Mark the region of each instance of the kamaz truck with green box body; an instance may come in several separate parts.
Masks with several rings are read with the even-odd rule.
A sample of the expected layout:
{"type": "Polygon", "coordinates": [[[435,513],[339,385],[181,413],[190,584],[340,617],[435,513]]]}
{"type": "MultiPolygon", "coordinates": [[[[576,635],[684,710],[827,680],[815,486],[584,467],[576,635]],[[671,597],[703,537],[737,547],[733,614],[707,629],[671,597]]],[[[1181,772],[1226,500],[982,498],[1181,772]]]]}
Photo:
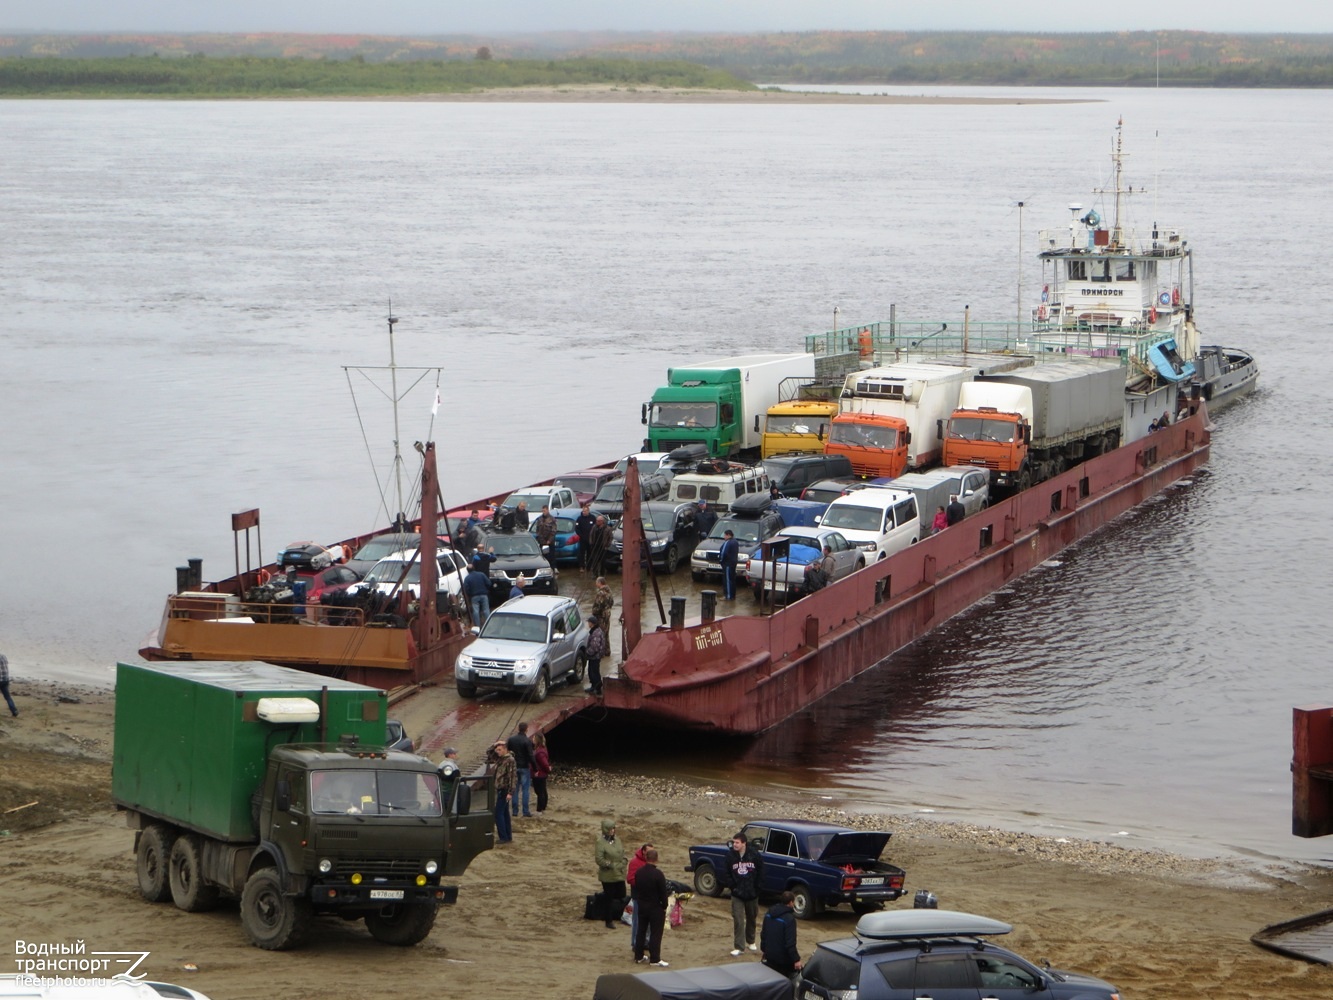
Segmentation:
{"type": "Polygon", "coordinates": [[[439,767],[416,755],[384,749],[387,696],[375,688],[264,663],[118,664],[112,782],[113,799],[134,829],[138,884],[144,898],[194,912],[210,909],[222,895],[239,898],[242,923],[253,944],[275,951],[300,945],[317,913],[364,920],[371,935],[381,942],[412,946],[428,936],[440,904],[455,902],[458,890],[441,879],[461,874],[473,857],[492,846],[493,824],[486,781],[479,782],[477,796],[451,763],[439,767]]]}

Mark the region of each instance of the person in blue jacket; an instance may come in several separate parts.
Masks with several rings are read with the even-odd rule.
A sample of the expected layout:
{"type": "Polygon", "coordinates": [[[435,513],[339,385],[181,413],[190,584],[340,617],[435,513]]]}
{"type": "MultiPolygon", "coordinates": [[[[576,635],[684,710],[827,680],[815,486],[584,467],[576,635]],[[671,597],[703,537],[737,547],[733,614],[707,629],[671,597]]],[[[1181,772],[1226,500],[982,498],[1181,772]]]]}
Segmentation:
{"type": "Polygon", "coordinates": [[[736,540],[732,531],[728,529],[724,531],[722,544],[719,550],[719,558],[723,574],[724,600],[735,600],[737,568],[740,554],[739,544],[736,540]]]}

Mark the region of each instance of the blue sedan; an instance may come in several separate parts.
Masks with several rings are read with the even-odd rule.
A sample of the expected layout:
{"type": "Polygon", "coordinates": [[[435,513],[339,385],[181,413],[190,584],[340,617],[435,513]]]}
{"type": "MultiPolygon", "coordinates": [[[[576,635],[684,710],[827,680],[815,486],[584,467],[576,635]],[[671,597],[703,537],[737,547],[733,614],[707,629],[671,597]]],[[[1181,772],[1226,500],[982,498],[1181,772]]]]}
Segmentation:
{"type": "MultiPolygon", "coordinates": [[[[557,523],[557,529],[555,539],[557,565],[577,565],[579,557],[579,540],[575,530],[575,520],[580,512],[578,508],[563,508],[551,512],[557,523]]],[[[529,530],[535,535],[536,518],[533,518],[529,530]]]]}

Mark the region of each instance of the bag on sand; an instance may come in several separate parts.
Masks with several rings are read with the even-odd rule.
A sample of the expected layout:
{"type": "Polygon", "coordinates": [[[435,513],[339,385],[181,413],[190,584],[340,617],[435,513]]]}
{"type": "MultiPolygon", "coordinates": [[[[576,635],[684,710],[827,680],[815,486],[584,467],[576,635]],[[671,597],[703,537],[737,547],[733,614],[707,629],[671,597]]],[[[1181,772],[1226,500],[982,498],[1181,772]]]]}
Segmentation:
{"type": "Polygon", "coordinates": [[[589,920],[600,919],[597,910],[598,901],[600,894],[588,894],[586,898],[584,915],[584,919],[589,920]]]}
{"type": "Polygon", "coordinates": [[[620,919],[623,924],[633,926],[633,917],[635,906],[635,900],[631,899],[626,903],[620,919]]]}
{"type": "Polygon", "coordinates": [[[673,897],[673,901],[670,907],[668,917],[669,925],[674,928],[679,927],[683,924],[683,908],[680,899],[673,897]]]}

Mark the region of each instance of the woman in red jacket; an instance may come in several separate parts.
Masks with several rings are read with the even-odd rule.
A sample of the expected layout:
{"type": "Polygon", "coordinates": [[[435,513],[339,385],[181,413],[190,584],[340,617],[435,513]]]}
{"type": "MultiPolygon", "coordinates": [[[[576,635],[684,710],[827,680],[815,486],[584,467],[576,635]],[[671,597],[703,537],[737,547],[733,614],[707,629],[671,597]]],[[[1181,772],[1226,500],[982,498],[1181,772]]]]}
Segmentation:
{"type": "Polygon", "coordinates": [[[551,765],[545,737],[543,733],[538,732],[533,738],[534,753],[531,777],[533,789],[536,795],[536,812],[539,816],[546,810],[548,798],[547,791],[547,779],[551,771],[551,765]]]}

